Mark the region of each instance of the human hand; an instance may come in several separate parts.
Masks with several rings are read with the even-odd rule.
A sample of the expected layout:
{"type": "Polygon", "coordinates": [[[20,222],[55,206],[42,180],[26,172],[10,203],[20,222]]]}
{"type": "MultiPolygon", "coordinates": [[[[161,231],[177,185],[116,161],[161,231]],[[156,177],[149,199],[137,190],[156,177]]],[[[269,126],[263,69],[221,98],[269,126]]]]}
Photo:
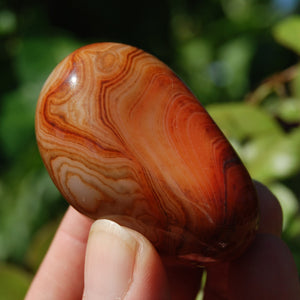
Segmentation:
{"type": "MultiPolygon", "coordinates": [[[[25,300],[53,300],[96,299],[113,300],[117,299],[132,300],[163,300],[168,299],[185,300],[194,299],[200,287],[202,269],[182,266],[166,266],[150,242],[139,233],[107,220],[99,220],[94,222],[80,214],[70,207],[67,212],[60,226],[45,258],[26,296],[25,300]]],[[[256,239],[247,251],[238,259],[232,262],[213,265],[207,268],[207,284],[205,290],[205,300],[245,300],[249,299],[300,300],[300,288],[296,266],[289,250],[280,238],[282,223],[282,214],[280,206],[275,197],[261,184],[255,183],[260,204],[260,227],[256,239]]]]}

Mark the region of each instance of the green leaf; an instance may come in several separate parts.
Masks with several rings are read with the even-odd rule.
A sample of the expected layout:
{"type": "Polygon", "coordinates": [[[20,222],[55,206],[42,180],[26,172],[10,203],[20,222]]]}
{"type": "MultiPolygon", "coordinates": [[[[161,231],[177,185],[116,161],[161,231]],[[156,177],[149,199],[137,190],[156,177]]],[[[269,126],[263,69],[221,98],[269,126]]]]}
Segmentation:
{"type": "Polygon", "coordinates": [[[291,82],[291,84],[292,96],[299,99],[300,97],[300,65],[297,65],[296,70],[296,75],[291,82]]]}
{"type": "Polygon", "coordinates": [[[300,122],[300,98],[285,98],[283,99],[273,98],[267,106],[266,108],[270,111],[270,113],[278,117],[282,120],[288,123],[299,122],[300,122]]]}
{"type": "MultiPolygon", "coordinates": [[[[34,125],[35,105],[38,98],[30,98],[26,93],[26,89],[19,89],[7,94],[3,98],[4,101],[2,110],[3,109],[0,120],[0,141],[3,153],[8,157],[13,157],[22,152],[25,146],[27,146],[29,141],[34,139],[34,125]]],[[[36,95],[35,91],[34,91],[28,86],[27,90],[32,91],[32,95],[36,95]]]]}
{"type": "Polygon", "coordinates": [[[29,287],[30,283],[33,277],[21,269],[15,266],[1,263],[0,266],[0,291],[1,299],[10,300],[20,300],[24,299],[26,292],[29,287]]]}
{"type": "Polygon", "coordinates": [[[207,281],[207,272],[204,268],[203,271],[201,280],[201,284],[200,289],[197,295],[195,300],[203,300],[205,296],[204,294],[205,288],[207,281]]]}
{"type": "MultiPolygon", "coordinates": [[[[295,215],[294,217],[290,223],[285,233],[285,236],[288,236],[290,238],[296,238],[298,240],[300,236],[300,218],[299,213],[296,217],[295,215]]],[[[299,254],[299,251],[298,252],[299,254]]]]}
{"type": "Polygon", "coordinates": [[[275,121],[271,117],[271,116],[264,111],[258,107],[249,105],[244,103],[227,103],[225,104],[216,104],[207,106],[206,108],[209,113],[227,137],[227,138],[237,140],[241,142],[250,138],[259,136],[268,135],[279,134],[281,130],[275,121]]]}
{"type": "Polygon", "coordinates": [[[45,80],[56,65],[65,57],[82,45],[81,43],[69,36],[56,34],[55,36],[42,36],[27,38],[21,41],[20,49],[15,62],[15,68],[21,82],[26,83],[36,83],[41,88],[45,80]]]}
{"type": "Polygon", "coordinates": [[[299,147],[297,147],[299,141],[295,137],[293,140],[290,136],[281,134],[271,135],[265,135],[254,139],[248,142],[244,147],[242,151],[242,157],[252,177],[263,182],[269,182],[275,179],[283,179],[289,177],[299,170],[300,166],[300,152],[299,147]]]}
{"type": "Polygon", "coordinates": [[[300,16],[296,15],[295,16],[291,16],[283,20],[276,25],[273,29],[273,34],[275,38],[279,43],[288,48],[289,48],[299,54],[300,54],[300,16]]]}
{"type": "Polygon", "coordinates": [[[0,259],[7,259],[12,257],[16,260],[19,260],[23,258],[27,250],[28,245],[30,242],[32,232],[41,221],[50,218],[47,214],[49,209],[56,204],[56,211],[58,207],[57,204],[66,204],[57,196],[59,195],[58,191],[54,185],[45,169],[41,171],[33,171],[25,173],[24,174],[23,178],[12,182],[7,182],[7,187],[14,187],[12,188],[8,188],[4,187],[3,196],[4,201],[0,202],[0,259]]]}
{"type": "Polygon", "coordinates": [[[185,79],[188,83],[189,86],[193,91],[200,99],[202,104],[203,103],[207,102],[208,94],[209,96],[214,89],[213,82],[210,77],[208,73],[209,64],[211,63],[213,50],[211,47],[210,43],[202,39],[194,38],[181,45],[178,52],[177,63],[183,72],[185,79]]]}
{"type": "Polygon", "coordinates": [[[0,36],[7,35],[12,33],[15,32],[15,31],[17,27],[17,19],[15,14],[14,13],[14,12],[7,10],[1,10],[0,13],[0,36]]]}
{"type": "Polygon", "coordinates": [[[229,94],[231,99],[239,99],[244,96],[248,87],[249,83],[249,71],[252,55],[253,57],[254,49],[252,42],[246,38],[237,38],[229,41],[223,46],[219,50],[219,58],[222,69],[223,72],[220,72],[219,76],[222,76],[221,81],[225,89],[229,94]]]}

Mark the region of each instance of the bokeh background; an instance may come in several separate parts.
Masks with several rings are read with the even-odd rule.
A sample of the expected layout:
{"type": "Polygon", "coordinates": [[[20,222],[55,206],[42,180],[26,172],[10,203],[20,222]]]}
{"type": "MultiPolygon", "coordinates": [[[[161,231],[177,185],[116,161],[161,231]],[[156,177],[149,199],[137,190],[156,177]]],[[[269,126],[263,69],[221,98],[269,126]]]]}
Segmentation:
{"type": "Polygon", "coordinates": [[[34,132],[34,118],[36,102],[43,83],[55,65],[76,48],[92,42],[111,41],[127,43],[141,48],[155,55],[169,65],[184,80],[215,119],[240,155],[250,172],[252,177],[265,183],[278,197],[282,205],[284,216],[283,238],[293,253],[297,266],[300,271],[300,215],[299,210],[300,188],[300,5],[298,0],[155,0],[144,2],[139,0],[129,1],[116,0],[106,1],[87,0],[61,1],[56,0],[38,1],[0,0],[0,213],[0,299],[13,300],[23,298],[67,206],[47,175],[37,149],[34,132]]]}

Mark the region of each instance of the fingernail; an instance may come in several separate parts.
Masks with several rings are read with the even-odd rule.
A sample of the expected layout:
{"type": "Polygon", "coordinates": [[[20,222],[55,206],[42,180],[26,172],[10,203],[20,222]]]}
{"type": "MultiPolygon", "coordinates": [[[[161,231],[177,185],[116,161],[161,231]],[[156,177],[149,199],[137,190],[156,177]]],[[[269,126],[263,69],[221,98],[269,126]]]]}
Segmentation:
{"type": "Polygon", "coordinates": [[[97,220],[92,226],[91,228],[86,251],[85,272],[85,281],[84,298],[85,300],[102,299],[108,300],[123,299],[130,287],[132,281],[135,261],[138,245],[133,236],[125,229],[114,222],[107,220],[97,220]]]}

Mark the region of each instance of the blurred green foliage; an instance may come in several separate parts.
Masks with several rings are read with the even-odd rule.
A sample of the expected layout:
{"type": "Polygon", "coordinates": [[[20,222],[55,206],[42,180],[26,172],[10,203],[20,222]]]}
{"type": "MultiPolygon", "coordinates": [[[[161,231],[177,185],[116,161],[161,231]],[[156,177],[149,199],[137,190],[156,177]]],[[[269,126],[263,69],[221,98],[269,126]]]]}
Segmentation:
{"type": "Polygon", "coordinates": [[[252,177],[265,183],[279,197],[284,213],[284,228],[283,237],[293,254],[300,272],[300,215],[299,210],[300,184],[300,67],[298,63],[300,52],[300,21],[298,1],[264,0],[229,0],[197,1],[187,0],[165,1],[154,0],[146,4],[141,1],[63,1],[51,0],[42,2],[33,0],[27,2],[2,0],[0,4],[0,59],[1,69],[0,92],[0,262],[0,292],[4,299],[22,299],[32,277],[37,269],[54,233],[60,218],[67,206],[52,183],[42,164],[36,145],[34,133],[34,117],[36,102],[43,83],[56,64],[72,51],[84,44],[102,41],[116,41],[135,45],[157,56],[172,67],[194,92],[210,113],[232,143],[246,165],[252,177]]]}

